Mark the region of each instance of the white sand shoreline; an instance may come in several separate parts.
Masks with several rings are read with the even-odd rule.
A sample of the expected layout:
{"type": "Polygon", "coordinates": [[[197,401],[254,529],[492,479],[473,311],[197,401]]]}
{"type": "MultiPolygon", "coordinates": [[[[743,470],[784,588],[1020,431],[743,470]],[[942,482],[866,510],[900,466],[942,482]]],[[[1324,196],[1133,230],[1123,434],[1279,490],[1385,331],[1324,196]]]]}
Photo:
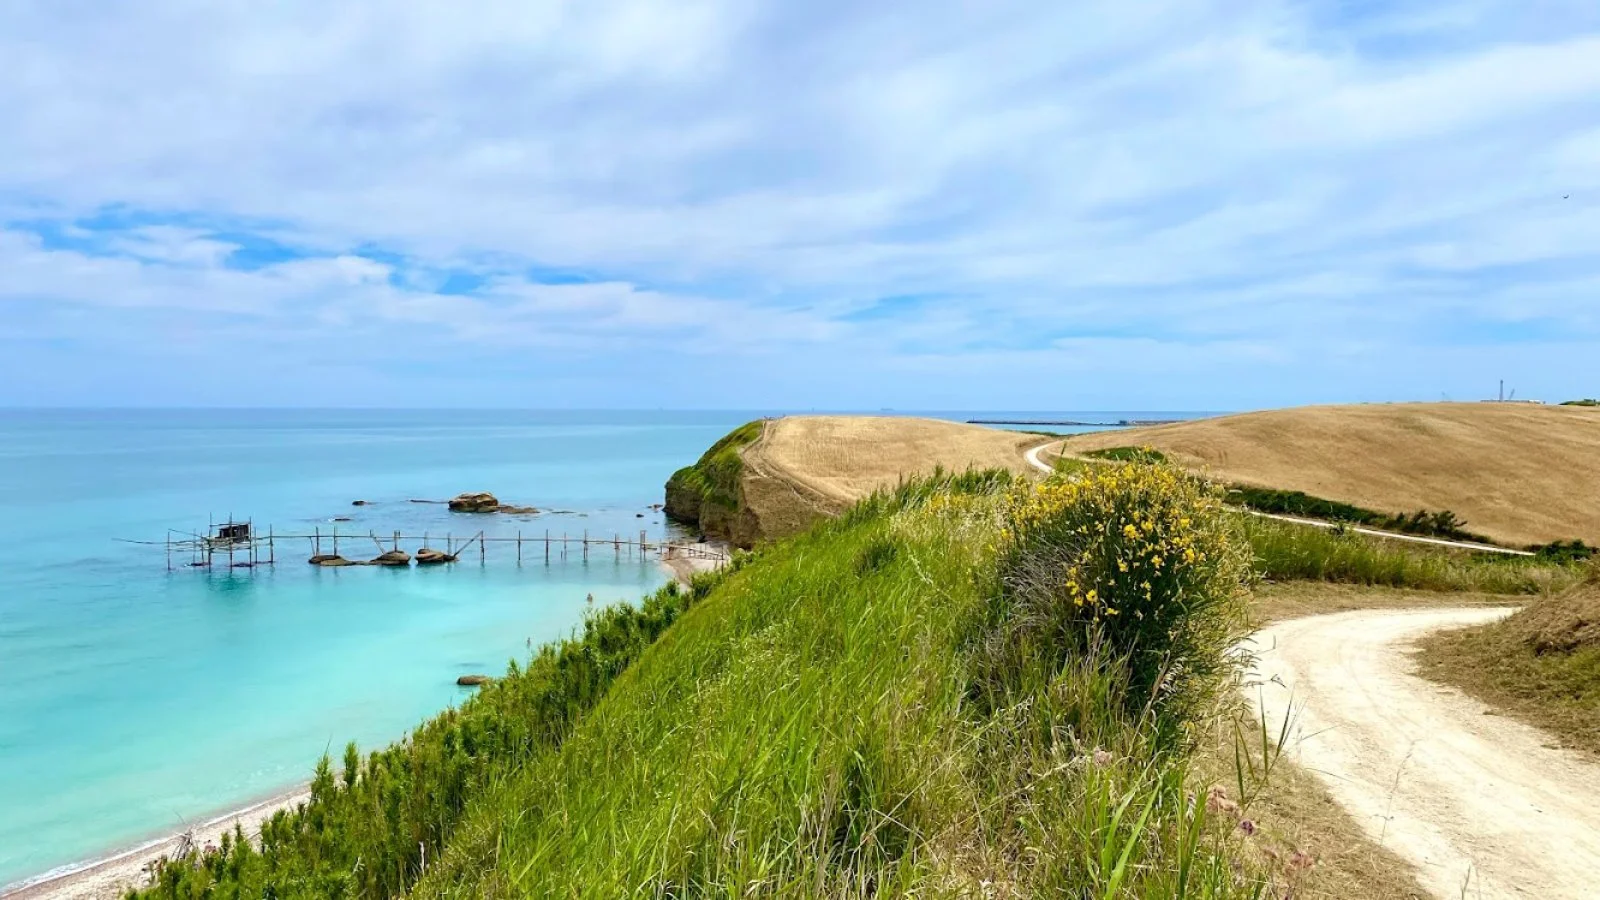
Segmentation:
{"type": "Polygon", "coordinates": [[[687,587],[695,574],[719,569],[731,555],[731,547],[727,543],[719,541],[706,541],[682,546],[689,548],[688,553],[681,551],[670,556],[664,556],[661,560],[661,564],[671,571],[678,582],[687,587]]]}
{"type": "MultiPolygon", "coordinates": [[[[0,890],[0,895],[9,900],[108,900],[121,897],[128,888],[146,885],[150,863],[162,856],[170,856],[179,845],[184,833],[179,832],[95,859],[63,867],[0,890]]],[[[237,823],[251,839],[258,837],[261,825],[279,810],[291,808],[309,797],[309,787],[303,785],[215,816],[192,828],[194,847],[203,847],[208,843],[220,843],[222,834],[233,832],[237,823]]]]}

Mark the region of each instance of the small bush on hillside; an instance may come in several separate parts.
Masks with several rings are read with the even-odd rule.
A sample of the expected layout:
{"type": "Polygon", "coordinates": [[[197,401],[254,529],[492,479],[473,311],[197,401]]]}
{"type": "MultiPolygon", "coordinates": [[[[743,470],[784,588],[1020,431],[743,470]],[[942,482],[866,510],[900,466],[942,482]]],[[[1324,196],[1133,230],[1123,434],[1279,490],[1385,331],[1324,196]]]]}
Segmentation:
{"type": "Polygon", "coordinates": [[[1122,462],[1154,464],[1167,462],[1167,457],[1161,452],[1151,447],[1116,447],[1090,451],[1084,455],[1093,458],[1122,462]]]}
{"type": "Polygon", "coordinates": [[[1021,653],[1046,648],[1058,658],[1105,655],[1127,666],[1127,701],[1137,709],[1151,709],[1167,724],[1187,719],[1212,695],[1228,663],[1227,651],[1241,633],[1248,561],[1231,540],[1220,492],[1203,481],[1166,466],[1134,465],[1089,473],[1078,479],[1055,478],[1017,492],[1006,516],[999,570],[1003,587],[1013,607],[1008,641],[1021,653]]]}
{"type": "Polygon", "coordinates": [[[1594,557],[1599,550],[1586,544],[1580,540],[1573,540],[1569,542],[1555,542],[1543,545],[1534,545],[1527,548],[1543,560],[1561,563],[1575,563],[1588,561],[1594,557]]]}
{"type": "Polygon", "coordinates": [[[1227,492],[1227,501],[1261,512],[1318,519],[1360,525],[1383,530],[1455,540],[1490,543],[1488,539],[1466,530],[1466,522],[1449,510],[1433,512],[1421,510],[1406,514],[1386,514],[1345,503],[1312,496],[1300,491],[1290,491],[1244,485],[1232,485],[1227,492]]]}

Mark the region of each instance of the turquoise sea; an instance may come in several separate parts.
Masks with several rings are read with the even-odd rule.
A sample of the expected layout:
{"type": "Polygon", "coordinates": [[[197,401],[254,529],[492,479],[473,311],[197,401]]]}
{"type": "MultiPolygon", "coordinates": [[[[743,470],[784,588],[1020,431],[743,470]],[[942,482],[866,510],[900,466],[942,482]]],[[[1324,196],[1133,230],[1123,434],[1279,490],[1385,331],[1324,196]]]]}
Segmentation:
{"type": "MultiPolygon", "coordinates": [[[[337,756],[349,739],[369,748],[397,739],[418,722],[468,695],[454,683],[463,673],[492,673],[579,624],[587,604],[635,599],[667,580],[658,564],[597,552],[548,565],[530,548],[518,567],[513,546],[490,544],[485,562],[473,551],[455,565],[432,569],[320,569],[306,565],[307,542],[277,541],[277,565],[252,569],[193,569],[181,555],[169,572],[162,549],[121,540],[161,540],[170,529],[192,533],[230,515],[282,533],[339,529],[345,556],[376,555],[367,532],[516,534],[663,535],[670,526],[648,505],[660,502],[664,479],[753,412],[694,412],[145,410],[0,412],[0,660],[0,886],[158,836],[303,781],[324,750],[337,756]],[[505,502],[553,511],[533,517],[455,515],[441,505],[408,502],[480,490],[493,491],[505,502]]],[[[1102,422],[1177,414],[1055,414],[1102,422]]]]}

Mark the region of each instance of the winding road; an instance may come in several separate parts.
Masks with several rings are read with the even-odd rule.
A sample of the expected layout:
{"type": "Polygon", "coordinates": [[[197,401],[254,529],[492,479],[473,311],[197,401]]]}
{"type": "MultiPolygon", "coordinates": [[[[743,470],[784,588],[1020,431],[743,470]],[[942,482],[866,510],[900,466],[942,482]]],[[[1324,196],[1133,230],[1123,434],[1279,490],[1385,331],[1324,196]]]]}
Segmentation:
{"type": "MultiPolygon", "coordinates": [[[[1489,623],[1512,613],[1513,607],[1410,610],[1376,609],[1307,617],[1273,624],[1246,642],[1255,659],[1245,692],[1276,735],[1288,719],[1287,756],[1324,782],[1329,791],[1371,837],[1414,865],[1419,883],[1436,898],[1538,898],[1542,900],[1600,898],[1600,764],[1573,751],[1561,749],[1544,732],[1496,714],[1479,701],[1416,675],[1411,650],[1417,640],[1434,631],[1489,623]]],[[[1055,469],[1039,457],[1052,443],[1029,449],[1026,461],[1041,472],[1055,469]]],[[[1383,537],[1439,544],[1429,539],[1379,533],[1383,537]]]]}
{"type": "Polygon", "coordinates": [[[1540,730],[1494,714],[1482,702],[1416,675],[1409,649],[1419,637],[1437,630],[1488,623],[1511,613],[1511,608],[1478,609],[1366,610],[1310,617],[1274,624],[1251,638],[1255,674],[1246,690],[1275,735],[1288,715],[1291,729],[1285,755],[1316,775],[1372,838],[1415,865],[1420,883],[1438,898],[1600,898],[1600,765],[1573,751],[1560,749],[1540,730]]]}

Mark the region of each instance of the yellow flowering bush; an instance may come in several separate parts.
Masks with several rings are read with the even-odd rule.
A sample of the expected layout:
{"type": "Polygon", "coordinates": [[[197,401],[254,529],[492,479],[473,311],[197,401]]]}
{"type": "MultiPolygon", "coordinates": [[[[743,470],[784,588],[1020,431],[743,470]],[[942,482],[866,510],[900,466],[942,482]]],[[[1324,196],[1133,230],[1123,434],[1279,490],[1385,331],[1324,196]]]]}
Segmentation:
{"type": "Polygon", "coordinates": [[[1128,666],[1130,702],[1148,708],[1182,706],[1208,695],[1228,663],[1224,656],[1241,629],[1249,557],[1231,539],[1219,488],[1167,465],[1134,464],[1102,467],[1072,477],[1058,476],[1038,484],[1014,486],[1003,524],[1000,573],[1008,597],[1018,606],[1012,618],[1033,632],[1030,642],[1060,648],[1063,653],[1102,652],[1128,666]]]}

